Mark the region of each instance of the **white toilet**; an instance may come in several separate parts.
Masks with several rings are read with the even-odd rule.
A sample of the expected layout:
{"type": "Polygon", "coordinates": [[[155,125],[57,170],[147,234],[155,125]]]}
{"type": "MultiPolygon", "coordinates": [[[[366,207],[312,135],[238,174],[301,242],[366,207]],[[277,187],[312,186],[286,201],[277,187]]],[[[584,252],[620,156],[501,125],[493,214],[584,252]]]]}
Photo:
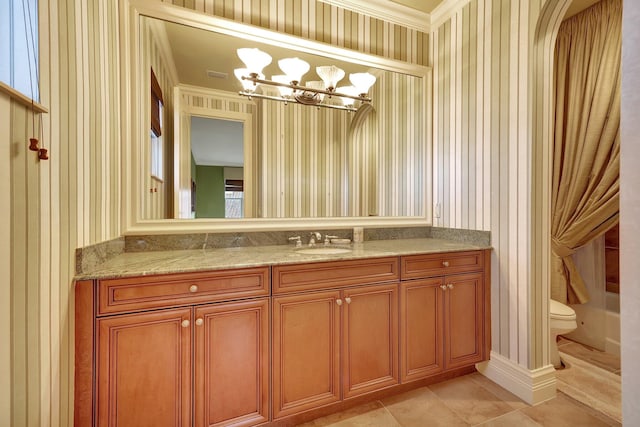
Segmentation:
{"type": "Polygon", "coordinates": [[[556,340],[557,340],[557,336],[571,332],[577,328],[576,317],[575,311],[570,307],[557,301],[551,299],[549,307],[550,313],[550,361],[556,369],[561,367],[561,362],[556,340]]]}

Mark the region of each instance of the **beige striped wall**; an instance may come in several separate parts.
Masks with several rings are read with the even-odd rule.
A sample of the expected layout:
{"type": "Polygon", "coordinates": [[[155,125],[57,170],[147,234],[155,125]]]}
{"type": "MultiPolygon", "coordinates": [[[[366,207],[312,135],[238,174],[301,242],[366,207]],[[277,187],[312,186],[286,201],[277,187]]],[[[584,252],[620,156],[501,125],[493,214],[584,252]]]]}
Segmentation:
{"type": "MultiPolygon", "coordinates": [[[[138,153],[142,160],[136,163],[143,166],[140,171],[144,185],[140,192],[143,196],[142,211],[142,218],[155,219],[173,218],[173,143],[174,139],[173,102],[173,88],[178,82],[170,52],[161,48],[168,45],[161,42],[167,38],[163,27],[152,20],[142,20],[140,41],[143,54],[141,58],[141,67],[146,80],[144,87],[151,87],[149,70],[153,69],[163,94],[162,138],[163,152],[163,174],[162,181],[151,176],[151,161],[150,142],[142,145],[145,149],[138,153]]],[[[142,104],[144,108],[143,117],[150,117],[150,102],[142,104]]]]}
{"type": "MultiPolygon", "coordinates": [[[[0,413],[0,425],[22,426],[71,426],[73,417],[73,298],[74,252],[76,248],[118,237],[121,233],[121,147],[131,143],[121,133],[121,91],[128,90],[127,79],[120,74],[120,9],[126,1],[42,0],[40,4],[41,87],[42,103],[51,111],[44,116],[44,141],[50,152],[50,161],[38,163],[26,148],[25,134],[31,121],[24,108],[0,94],[0,125],[10,131],[1,133],[3,187],[2,236],[10,235],[1,245],[4,264],[0,310],[6,322],[0,330],[0,342],[12,344],[0,348],[0,409],[12,408],[0,413]]],[[[423,65],[428,63],[429,35],[310,0],[230,0],[210,2],[194,0],[175,3],[188,8],[339,46],[423,65]]]]}
{"type": "Polygon", "coordinates": [[[548,365],[547,322],[548,284],[549,140],[551,59],[557,27],[569,1],[541,0],[473,0],[454,11],[452,17],[433,30],[431,39],[434,79],[434,202],[441,215],[433,223],[440,226],[490,230],[495,251],[492,260],[492,351],[526,368],[533,369],[548,365]]]}
{"type": "Polygon", "coordinates": [[[262,117],[260,143],[262,147],[262,175],[259,180],[262,217],[270,218],[373,216],[409,216],[424,215],[427,139],[424,134],[423,118],[425,114],[423,102],[425,96],[421,79],[397,73],[381,72],[371,92],[373,111],[360,122],[352,112],[259,100],[262,117]],[[362,123],[354,129],[352,123],[362,123]]]}

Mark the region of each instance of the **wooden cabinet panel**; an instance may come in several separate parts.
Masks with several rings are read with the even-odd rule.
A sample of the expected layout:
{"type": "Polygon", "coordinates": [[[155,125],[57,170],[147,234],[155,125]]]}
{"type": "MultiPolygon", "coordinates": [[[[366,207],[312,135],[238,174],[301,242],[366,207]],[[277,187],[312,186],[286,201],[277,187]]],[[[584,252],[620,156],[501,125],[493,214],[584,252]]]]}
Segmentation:
{"type": "Polygon", "coordinates": [[[173,307],[179,305],[184,305],[220,301],[233,298],[238,299],[251,297],[268,296],[270,291],[269,286],[269,267],[252,268],[214,271],[199,273],[171,274],[100,280],[98,286],[98,315],[128,312],[157,308],[173,307]]]}
{"type": "Polygon", "coordinates": [[[399,280],[398,257],[393,257],[375,259],[353,260],[290,265],[278,265],[273,267],[273,294],[288,292],[313,290],[342,287],[352,285],[399,280]]]}
{"type": "Polygon", "coordinates": [[[273,396],[273,418],[277,419],[289,415],[329,404],[340,400],[340,308],[336,301],[341,297],[339,291],[331,291],[273,298],[273,396]]]}
{"type": "Polygon", "coordinates": [[[456,273],[478,271],[482,270],[484,264],[483,251],[471,251],[469,252],[459,252],[419,255],[414,255],[402,257],[401,266],[403,280],[447,275],[456,273]]]}
{"type": "Polygon", "coordinates": [[[269,361],[269,302],[267,298],[253,301],[230,303],[195,308],[195,427],[222,426],[244,426],[260,424],[269,420],[269,404],[268,397],[269,375],[268,365],[269,361]]]}
{"type": "Polygon", "coordinates": [[[445,277],[447,288],[445,292],[445,365],[447,369],[465,366],[483,360],[483,345],[484,339],[483,328],[484,308],[483,293],[483,273],[471,273],[445,277]]]}
{"type": "Polygon", "coordinates": [[[128,315],[122,315],[98,320],[97,365],[97,427],[173,427],[180,426],[187,427],[191,425],[191,308],[185,308],[128,315]]]}
{"type": "Polygon", "coordinates": [[[343,317],[343,395],[345,399],[398,384],[398,284],[352,288],[344,290],[343,317]]]}
{"type": "Polygon", "coordinates": [[[401,305],[400,312],[401,332],[401,379],[403,383],[420,379],[439,373],[444,369],[443,360],[443,320],[444,292],[441,287],[444,283],[443,278],[435,278],[403,282],[401,286],[401,305]]]}

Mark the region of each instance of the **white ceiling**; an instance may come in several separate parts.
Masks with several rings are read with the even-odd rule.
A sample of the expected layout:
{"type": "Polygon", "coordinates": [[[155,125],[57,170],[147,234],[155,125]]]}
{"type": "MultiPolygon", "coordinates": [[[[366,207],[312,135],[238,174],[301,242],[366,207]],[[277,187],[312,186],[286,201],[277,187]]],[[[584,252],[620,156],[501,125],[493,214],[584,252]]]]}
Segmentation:
{"type": "MultiPolygon", "coordinates": [[[[369,68],[316,55],[299,52],[292,53],[291,50],[204,30],[164,21],[164,25],[180,83],[233,92],[241,90],[240,82],[234,77],[234,69],[245,67],[235,52],[238,48],[249,47],[255,47],[271,55],[273,59],[272,63],[263,70],[265,75],[269,80],[273,75],[282,74],[276,61],[287,57],[296,56],[306,61],[311,65],[311,70],[304,76],[304,81],[315,80],[320,80],[315,71],[315,67],[321,65],[335,65],[345,70],[347,77],[349,73],[370,71],[369,68]],[[225,74],[224,78],[208,77],[207,70],[225,74]]],[[[342,83],[349,84],[346,77],[342,83]]],[[[146,17],[144,19],[154,19],[146,17]]]]}
{"type": "Polygon", "coordinates": [[[192,116],[191,123],[191,150],[197,165],[243,167],[243,123],[234,121],[202,117],[192,116]]]}
{"type": "Polygon", "coordinates": [[[426,13],[431,13],[439,4],[443,2],[443,0],[391,0],[392,2],[412,8],[426,13]]]}

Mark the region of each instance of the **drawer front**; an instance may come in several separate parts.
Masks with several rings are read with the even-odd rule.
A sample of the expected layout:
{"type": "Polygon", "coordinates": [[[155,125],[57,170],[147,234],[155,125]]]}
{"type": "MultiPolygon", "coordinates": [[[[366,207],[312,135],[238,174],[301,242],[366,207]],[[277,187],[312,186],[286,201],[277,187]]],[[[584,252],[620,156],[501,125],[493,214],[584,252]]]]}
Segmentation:
{"type": "Polygon", "coordinates": [[[181,305],[202,303],[269,295],[269,267],[264,267],[227,270],[197,273],[172,274],[100,280],[98,287],[98,315],[135,311],[181,305]]]}
{"type": "Polygon", "coordinates": [[[291,265],[279,265],[273,267],[273,293],[278,294],[289,292],[334,288],[355,285],[399,280],[398,257],[388,257],[386,258],[325,262],[291,265]]]}
{"type": "Polygon", "coordinates": [[[465,272],[481,271],[484,266],[484,258],[483,251],[472,251],[468,252],[459,252],[443,253],[424,255],[415,255],[402,257],[402,280],[406,279],[423,278],[465,272]]]}

